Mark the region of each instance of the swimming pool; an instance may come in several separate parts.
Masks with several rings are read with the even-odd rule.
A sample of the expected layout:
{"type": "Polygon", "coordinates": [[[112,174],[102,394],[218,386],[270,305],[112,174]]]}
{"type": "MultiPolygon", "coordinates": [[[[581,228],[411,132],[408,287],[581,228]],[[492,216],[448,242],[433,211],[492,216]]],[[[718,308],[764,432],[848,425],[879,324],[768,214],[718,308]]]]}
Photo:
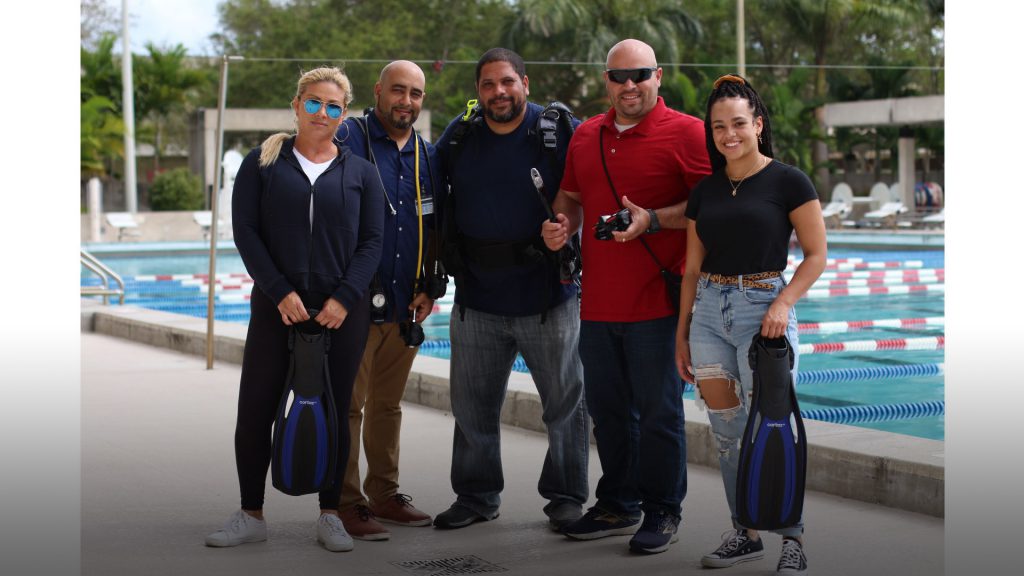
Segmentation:
{"type": "MultiPolygon", "coordinates": [[[[813,297],[806,297],[797,306],[798,321],[804,326],[800,338],[801,347],[840,348],[847,345],[855,350],[828,353],[802,352],[798,387],[801,410],[843,415],[862,405],[875,411],[861,418],[869,421],[845,420],[854,425],[934,439],[944,439],[944,404],[940,410],[933,406],[944,401],[943,351],[944,321],[944,253],[940,251],[872,251],[861,249],[829,249],[829,259],[846,260],[827,269],[813,297]],[[880,406],[900,406],[899,419],[880,412],[880,406]],[[899,349],[909,343],[922,349],[899,349]],[[860,321],[888,320],[878,325],[860,321]]],[[[102,257],[105,262],[126,279],[126,304],[201,317],[206,317],[208,256],[175,254],[102,257]],[[155,275],[181,275],[174,278],[159,278],[155,275]]],[[[220,254],[217,261],[218,299],[215,309],[215,319],[247,324],[250,309],[245,298],[250,289],[240,257],[235,254],[220,254]]],[[[428,339],[442,343],[447,340],[452,284],[449,293],[423,325],[428,339]]],[[[448,350],[442,346],[425,346],[422,353],[446,358],[448,350]]],[[[82,284],[99,283],[83,268],[82,284]]]]}

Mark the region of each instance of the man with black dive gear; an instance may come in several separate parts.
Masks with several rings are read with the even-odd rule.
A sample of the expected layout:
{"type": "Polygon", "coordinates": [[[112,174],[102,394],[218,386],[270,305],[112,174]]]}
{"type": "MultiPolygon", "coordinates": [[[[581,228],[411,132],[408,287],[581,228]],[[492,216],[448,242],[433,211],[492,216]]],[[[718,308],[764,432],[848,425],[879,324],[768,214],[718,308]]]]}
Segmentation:
{"type": "Polygon", "coordinates": [[[351,451],[345,470],[339,512],[347,531],[358,540],[386,540],[391,534],[378,520],[406,526],[430,526],[431,517],[412,506],[410,497],[398,492],[401,401],[418,346],[423,340],[422,322],[431,312],[435,299],[443,295],[446,276],[426,257],[433,234],[435,174],[438,167],[433,146],[421,138],[413,127],[425,96],[423,72],[415,63],[399,60],[385,65],[374,88],[375,106],[362,117],[350,117],[340,126],[336,137],[356,154],[375,164],[385,193],[383,254],[371,285],[370,324],[364,353],[354,387],[348,421],[351,433],[351,451]],[[360,436],[368,464],[364,482],[360,485],[359,460],[360,436]]]}
{"type": "Polygon", "coordinates": [[[580,517],[587,496],[588,429],[583,397],[582,368],[577,352],[579,329],[578,287],[571,281],[560,282],[558,255],[546,249],[540,239],[540,224],[547,219],[554,193],[558,190],[573,121],[567,111],[556,114],[527,101],[529,82],[521,56],[509,50],[495,47],[481,57],[475,70],[479,107],[471,100],[465,114],[455,118],[437,142],[440,164],[451,190],[444,206],[445,265],[456,280],[455,308],[451,317],[451,397],[455,426],[451,479],[457,500],[433,522],[437,528],[453,529],[497,517],[504,485],[499,444],[500,413],[515,355],[521,352],[540,394],[549,443],[538,486],[539,493],[550,502],[543,509],[555,531],[580,517]],[[570,129],[549,132],[539,120],[542,112],[570,129]],[[536,169],[541,182],[535,187],[531,169],[536,169]],[[546,152],[545,143],[554,144],[554,154],[546,152]],[[544,203],[538,202],[538,190],[547,195],[544,203]]]}

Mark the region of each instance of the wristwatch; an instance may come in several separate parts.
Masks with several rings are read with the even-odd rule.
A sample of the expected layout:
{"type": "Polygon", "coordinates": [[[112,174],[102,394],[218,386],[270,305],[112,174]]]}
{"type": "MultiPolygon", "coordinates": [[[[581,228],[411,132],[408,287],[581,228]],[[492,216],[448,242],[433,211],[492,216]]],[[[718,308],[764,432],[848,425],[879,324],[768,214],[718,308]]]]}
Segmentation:
{"type": "Polygon", "coordinates": [[[650,222],[649,226],[645,232],[646,234],[650,234],[655,233],[661,230],[661,227],[658,218],[654,209],[647,209],[650,218],[650,222]]]}

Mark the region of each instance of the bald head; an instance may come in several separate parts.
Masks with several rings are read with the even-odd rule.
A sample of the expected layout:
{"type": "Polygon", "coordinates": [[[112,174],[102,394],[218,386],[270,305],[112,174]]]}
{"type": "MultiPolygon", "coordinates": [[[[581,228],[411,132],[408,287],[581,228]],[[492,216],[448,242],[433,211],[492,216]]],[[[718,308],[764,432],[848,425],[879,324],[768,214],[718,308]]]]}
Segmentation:
{"type": "Polygon", "coordinates": [[[650,67],[657,68],[657,61],[653,48],[644,42],[634,39],[625,39],[614,45],[609,51],[607,56],[606,65],[608,69],[625,68],[650,67]],[[620,65],[623,63],[627,65],[620,65]]]}
{"type": "Polygon", "coordinates": [[[397,141],[408,135],[420,112],[425,92],[425,77],[421,68],[414,63],[406,60],[396,60],[384,66],[374,89],[376,99],[375,106],[375,113],[393,138],[397,141]]]}
{"type": "Polygon", "coordinates": [[[386,83],[390,75],[394,73],[400,73],[413,76],[419,79],[421,90],[425,82],[425,77],[421,68],[416,64],[407,60],[397,60],[389,63],[382,68],[378,81],[382,84],[386,83]]]}
{"type": "Polygon", "coordinates": [[[654,50],[646,43],[633,39],[627,39],[619,42],[610,49],[607,56],[607,69],[615,72],[611,75],[605,72],[605,82],[607,94],[615,112],[615,122],[622,125],[635,125],[642,121],[657,105],[662,69],[658,68],[654,50]]]}

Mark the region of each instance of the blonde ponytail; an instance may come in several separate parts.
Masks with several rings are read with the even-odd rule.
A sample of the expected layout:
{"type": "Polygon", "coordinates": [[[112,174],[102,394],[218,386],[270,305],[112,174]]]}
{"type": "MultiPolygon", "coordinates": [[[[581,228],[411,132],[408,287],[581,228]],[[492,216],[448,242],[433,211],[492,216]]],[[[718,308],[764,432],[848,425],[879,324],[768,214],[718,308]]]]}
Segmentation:
{"type": "Polygon", "coordinates": [[[273,164],[278,159],[283,142],[294,135],[282,132],[270,136],[261,144],[261,152],[259,160],[260,167],[266,167],[273,164]]]}

